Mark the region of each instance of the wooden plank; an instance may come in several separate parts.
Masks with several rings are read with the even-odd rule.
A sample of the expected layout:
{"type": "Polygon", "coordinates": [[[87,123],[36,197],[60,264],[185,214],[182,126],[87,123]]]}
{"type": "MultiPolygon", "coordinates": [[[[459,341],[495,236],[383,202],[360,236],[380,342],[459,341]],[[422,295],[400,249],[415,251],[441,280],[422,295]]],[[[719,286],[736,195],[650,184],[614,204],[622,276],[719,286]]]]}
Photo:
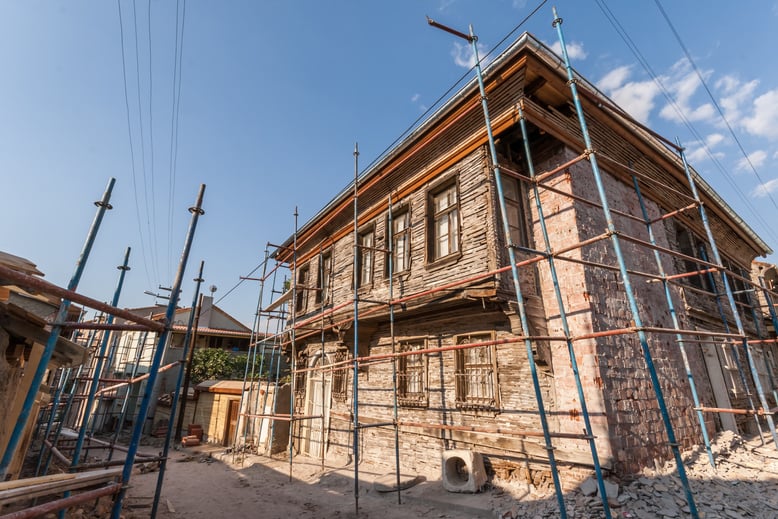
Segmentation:
{"type": "Polygon", "coordinates": [[[14,502],[63,492],[91,486],[116,479],[121,477],[122,468],[92,471],[76,474],[66,474],[62,476],[73,476],[66,478],[58,478],[50,476],[45,476],[14,481],[13,483],[20,483],[25,482],[30,484],[4,490],[0,490],[0,506],[14,502]]]}
{"type": "Polygon", "coordinates": [[[33,485],[31,484],[43,483],[51,481],[58,481],[70,479],[74,479],[76,474],[64,473],[59,474],[55,474],[38,477],[21,479],[9,481],[0,482],[0,492],[13,489],[33,485]]]}

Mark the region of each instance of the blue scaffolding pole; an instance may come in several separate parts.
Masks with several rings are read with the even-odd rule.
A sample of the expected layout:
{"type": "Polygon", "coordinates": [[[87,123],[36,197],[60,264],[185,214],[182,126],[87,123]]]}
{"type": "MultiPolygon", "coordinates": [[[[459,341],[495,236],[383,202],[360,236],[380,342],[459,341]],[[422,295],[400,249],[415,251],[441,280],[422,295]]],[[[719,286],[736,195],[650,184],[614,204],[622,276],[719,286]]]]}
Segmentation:
{"type": "Polygon", "coordinates": [[[648,369],[654,391],[668,438],[669,443],[674,455],[678,473],[692,517],[696,519],[698,514],[679,448],[650,350],[631,281],[621,248],[619,237],[615,227],[601,175],[597,161],[597,155],[592,145],[569,58],[562,29],[562,20],[557,14],[556,8],[553,8],[553,25],[557,30],[568,81],[585,146],[584,152],[588,155],[606,223],[619,268],[620,273],[639,340],[648,369]]]}
{"type": "Polygon", "coordinates": [[[139,412],[134,424],[133,431],[122,474],[122,486],[114,502],[111,515],[111,519],[120,519],[123,499],[129,486],[132,470],[149,407],[168,336],[170,332],[190,251],[198,219],[204,212],[202,207],[205,185],[201,184],[195,206],[189,209],[192,215],[175,280],[172,287],[171,294],[165,317],[165,327],[159,338],[152,362],[149,371],[149,376],[139,412]]]}
{"type": "MultiPolygon", "coordinates": [[[[715,469],[715,461],[701,406],[688,357],[683,336],[677,332],[676,340],[683,362],[686,375],[692,395],[694,404],[710,465],[715,469]]],[[[654,247],[653,252],[668,307],[675,331],[681,329],[664,267],[658,250],[654,247]]],[[[650,243],[653,247],[657,245],[651,223],[637,177],[633,175],[633,184],[640,204],[642,215],[645,221],[650,243]]]]}
{"type": "Polygon", "coordinates": [[[739,311],[735,302],[726,271],[723,265],[709,222],[706,211],[700,199],[696,185],[682,148],[680,154],[687,180],[697,203],[700,216],[707,235],[708,241],[714,258],[714,262],[720,269],[720,274],[732,315],[735,321],[749,365],[755,388],[763,408],[767,413],[765,417],[772,436],[775,448],[778,449],[778,438],[773,418],[769,412],[770,408],[766,400],[754,360],[749,347],[748,340],[739,311]]]}
{"type": "MultiPolygon", "coordinates": [[[[533,193],[544,243],[544,256],[547,258],[558,309],[572,370],[581,407],[585,429],[585,433],[588,437],[599,493],[603,506],[603,510],[607,519],[612,518],[596,445],[596,440],[594,435],[583,389],[566,311],[555,264],[537,182],[534,182],[536,176],[522,104],[520,101],[519,106],[519,119],[527,162],[529,175],[532,180],[533,193]]],[[[501,199],[501,209],[505,210],[504,199],[501,199]]],[[[509,234],[507,238],[512,246],[512,239],[509,234]]],[[[507,216],[503,219],[507,221],[507,216]]]]}
{"type": "MultiPolygon", "coordinates": [[[[39,390],[62,330],[61,324],[54,324],[39,362],[33,375],[20,413],[0,462],[0,481],[5,480],[6,474],[20,443],[39,390]]],[[[110,178],[101,200],[95,203],[98,209],[88,233],[87,238],[77,262],[75,270],[67,287],[68,291],[75,291],[77,288],[102,220],[106,210],[111,209],[110,201],[111,193],[115,183],[115,178],[110,178]]],[[[69,299],[63,299],[54,323],[61,323],[65,322],[70,303],[69,299]]]]}
{"type": "MultiPolygon", "coordinates": [[[[85,405],[80,428],[72,457],[71,467],[71,471],[75,470],[79,463],[82,450],[99,382],[99,378],[102,372],[102,367],[111,334],[108,330],[104,330],[100,348],[97,353],[95,366],[90,387],[85,405]]],[[[129,269],[128,264],[131,248],[127,247],[125,254],[123,264],[117,268],[121,271],[112,300],[111,306],[117,307],[122,289],[126,273],[129,269]]],[[[107,325],[111,325],[114,319],[114,315],[108,315],[106,322],[107,325]]]]}

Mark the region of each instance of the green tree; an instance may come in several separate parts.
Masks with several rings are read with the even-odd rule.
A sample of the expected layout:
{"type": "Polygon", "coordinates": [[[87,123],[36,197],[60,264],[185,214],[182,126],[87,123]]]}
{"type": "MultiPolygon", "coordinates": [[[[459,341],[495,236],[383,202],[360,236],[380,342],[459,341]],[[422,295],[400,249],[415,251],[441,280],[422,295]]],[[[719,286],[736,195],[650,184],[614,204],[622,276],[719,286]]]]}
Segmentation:
{"type": "Polygon", "coordinates": [[[211,379],[228,379],[233,377],[234,365],[233,357],[228,351],[217,348],[196,349],[192,360],[191,375],[191,380],[196,384],[211,379]]]}

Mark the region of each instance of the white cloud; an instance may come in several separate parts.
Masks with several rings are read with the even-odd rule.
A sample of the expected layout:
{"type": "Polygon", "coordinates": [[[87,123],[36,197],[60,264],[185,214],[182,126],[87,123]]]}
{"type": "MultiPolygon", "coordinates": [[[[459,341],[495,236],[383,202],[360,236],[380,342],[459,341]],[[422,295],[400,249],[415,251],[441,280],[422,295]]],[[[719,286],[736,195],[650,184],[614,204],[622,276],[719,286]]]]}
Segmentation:
{"type": "MultiPolygon", "coordinates": [[[[583,43],[579,42],[570,42],[566,43],[566,47],[569,60],[581,60],[585,59],[588,55],[584,48],[583,43]]],[[[560,41],[555,41],[550,47],[553,52],[560,56],[562,55],[561,46],[560,41]]]]}
{"type": "MultiPolygon", "coordinates": [[[[710,103],[705,103],[696,107],[692,107],[691,102],[693,96],[701,85],[698,75],[692,68],[688,60],[684,58],[675,63],[671,68],[670,75],[659,78],[674,100],[674,104],[667,104],[660,111],[660,117],[678,123],[684,121],[678,110],[689,121],[711,121],[716,113],[714,106],[710,103]]],[[[711,71],[702,72],[703,77],[710,76],[711,71]]]]}
{"type": "Polygon", "coordinates": [[[746,131],[753,135],[770,139],[778,139],[778,89],[774,89],[769,91],[753,100],[753,111],[751,115],[743,118],[742,125],[746,131]]]}
{"type": "Polygon", "coordinates": [[[757,150],[746,157],[742,158],[738,163],[735,170],[742,171],[750,170],[752,165],[755,168],[759,168],[764,164],[766,160],[768,155],[766,151],[761,150],[757,150]]]}
{"type": "Polygon", "coordinates": [[[638,120],[645,123],[655,105],[654,99],[659,94],[659,88],[654,81],[628,81],[631,74],[631,66],[621,66],[609,72],[599,81],[598,86],[618,105],[638,120]]]}
{"type": "Polygon", "coordinates": [[[515,9],[522,9],[526,7],[527,1],[528,0],[513,0],[512,4],[515,9]]]}
{"type": "Polygon", "coordinates": [[[618,67],[607,73],[597,84],[598,88],[606,92],[614,90],[622,86],[630,76],[632,67],[628,65],[618,67]]]}
{"type": "Polygon", "coordinates": [[[716,146],[725,141],[725,137],[721,134],[717,133],[712,133],[705,137],[704,144],[698,141],[690,145],[690,150],[686,155],[688,161],[692,163],[698,163],[708,159],[711,155],[716,159],[723,159],[725,155],[723,152],[717,152],[713,151],[716,146]]]}
{"type": "Polygon", "coordinates": [[[763,198],[774,192],[778,191],[778,179],[774,179],[759,185],[752,191],[752,196],[759,198],[763,198]]]}
{"type": "Polygon", "coordinates": [[[411,100],[412,103],[416,103],[420,98],[422,96],[418,93],[416,93],[412,95],[411,100]]]}
{"type": "Polygon", "coordinates": [[[753,98],[753,94],[759,83],[758,79],[744,83],[732,76],[727,75],[717,81],[715,85],[716,89],[722,91],[722,95],[719,101],[720,106],[724,112],[726,118],[732,126],[739,124],[742,115],[742,105],[753,98]]]}
{"type": "MultiPolygon", "coordinates": [[[[470,44],[454,42],[451,52],[451,56],[454,58],[454,62],[457,66],[469,69],[475,66],[475,58],[470,44]]],[[[478,52],[481,59],[481,66],[483,67],[487,65],[490,60],[483,59],[483,57],[488,51],[486,47],[480,43],[477,43],[478,52]]]]}

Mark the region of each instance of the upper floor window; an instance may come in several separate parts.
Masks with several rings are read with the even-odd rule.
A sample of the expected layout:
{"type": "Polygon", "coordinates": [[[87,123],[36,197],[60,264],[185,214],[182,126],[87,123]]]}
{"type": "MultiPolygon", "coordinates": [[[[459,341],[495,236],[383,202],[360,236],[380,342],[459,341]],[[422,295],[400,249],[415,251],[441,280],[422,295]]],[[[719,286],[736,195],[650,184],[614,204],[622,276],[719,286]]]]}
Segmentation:
{"type": "MultiPolygon", "coordinates": [[[[410,230],[410,213],[407,207],[392,215],[391,222],[391,258],[392,262],[391,271],[392,273],[407,271],[410,267],[410,243],[411,239],[410,230]]],[[[389,272],[389,267],[387,264],[387,272],[389,272]]]]}
{"type": "MultiPolygon", "coordinates": [[[[427,375],[427,359],[425,354],[418,354],[401,356],[397,358],[397,381],[398,399],[401,404],[411,406],[428,406],[427,375]]],[[[411,352],[425,349],[425,342],[422,338],[418,340],[400,342],[399,352],[411,352]]]]}
{"type": "MultiPolygon", "coordinates": [[[[704,259],[706,256],[706,251],[704,243],[700,240],[689,230],[685,228],[679,228],[677,236],[679,252],[687,256],[704,259]]],[[[710,291],[712,289],[708,272],[693,275],[686,278],[691,285],[698,288],[710,291]]],[[[685,272],[689,273],[707,269],[708,267],[699,264],[691,260],[683,259],[683,267],[685,272]]]]}
{"type": "Polygon", "coordinates": [[[431,225],[430,242],[430,261],[434,261],[459,252],[459,203],[456,182],[445,185],[442,189],[431,192],[430,197],[430,221],[431,225]]]}
{"type": "MultiPolygon", "coordinates": [[[[498,396],[496,368],[496,347],[492,344],[481,346],[475,346],[464,349],[456,350],[455,390],[457,407],[468,409],[494,409],[498,407],[498,396]]],[[[457,344],[461,345],[493,341],[493,333],[481,333],[457,336],[457,344]]]]}
{"type": "Polygon", "coordinates": [[[297,283],[295,295],[295,311],[298,313],[304,312],[307,307],[307,291],[308,287],[310,270],[308,265],[306,265],[297,270],[297,283]]]}
{"type": "Polygon", "coordinates": [[[501,178],[508,222],[512,244],[528,248],[529,244],[524,216],[525,214],[521,188],[518,180],[511,177],[505,176],[501,178]]]}
{"type": "Polygon", "coordinates": [[[327,303],[331,286],[332,266],[332,255],[331,251],[329,251],[320,255],[319,276],[317,282],[316,299],[316,303],[327,303]]]}
{"type": "Polygon", "coordinates": [[[373,228],[359,234],[358,241],[359,239],[357,258],[358,263],[357,266],[357,286],[361,287],[369,285],[373,282],[373,271],[375,239],[375,233],[373,228]]]}

